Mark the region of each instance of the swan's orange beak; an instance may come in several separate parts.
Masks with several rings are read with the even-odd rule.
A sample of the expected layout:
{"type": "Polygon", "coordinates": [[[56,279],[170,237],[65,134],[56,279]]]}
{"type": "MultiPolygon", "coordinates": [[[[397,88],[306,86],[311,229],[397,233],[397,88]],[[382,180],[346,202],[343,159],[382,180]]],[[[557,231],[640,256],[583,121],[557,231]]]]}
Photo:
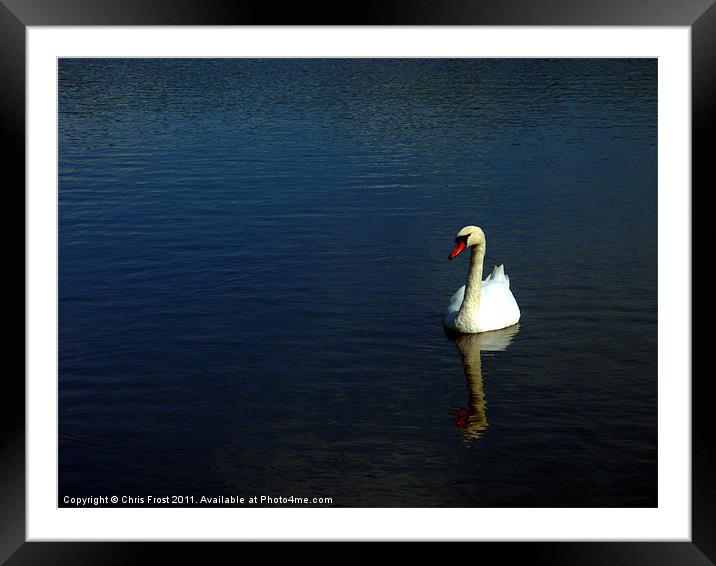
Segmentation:
{"type": "Polygon", "coordinates": [[[451,260],[461,253],[465,248],[466,246],[466,238],[460,238],[457,242],[455,247],[448,257],[449,260],[451,260]]]}

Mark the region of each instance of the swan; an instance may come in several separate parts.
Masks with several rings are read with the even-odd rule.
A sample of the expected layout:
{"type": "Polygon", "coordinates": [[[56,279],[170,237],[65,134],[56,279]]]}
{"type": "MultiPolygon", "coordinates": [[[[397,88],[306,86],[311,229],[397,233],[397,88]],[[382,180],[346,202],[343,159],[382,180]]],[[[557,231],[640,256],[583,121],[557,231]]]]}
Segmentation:
{"type": "Polygon", "coordinates": [[[467,248],[471,248],[470,266],[467,283],[456,292],[449,301],[443,323],[448,329],[461,333],[472,334],[502,329],[516,324],[520,318],[520,310],[510,288],[509,277],[505,274],[503,265],[496,266],[488,277],[482,282],[483,263],[486,247],[486,240],[483,230],[476,226],[466,226],[459,231],[455,240],[456,246],[447,258],[451,260],[467,248]]]}

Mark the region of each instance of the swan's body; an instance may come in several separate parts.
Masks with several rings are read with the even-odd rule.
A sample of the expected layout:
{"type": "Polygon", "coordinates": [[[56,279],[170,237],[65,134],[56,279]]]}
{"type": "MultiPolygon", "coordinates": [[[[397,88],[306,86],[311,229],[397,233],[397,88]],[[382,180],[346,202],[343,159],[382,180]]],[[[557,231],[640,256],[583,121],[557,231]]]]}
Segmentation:
{"type": "Polygon", "coordinates": [[[520,318],[520,311],[515,299],[509,287],[509,278],[504,272],[503,265],[494,268],[492,273],[481,283],[481,294],[479,304],[474,308],[465,308],[461,315],[467,285],[462,286],[452,297],[449,302],[446,310],[444,324],[450,329],[463,333],[478,333],[501,329],[516,324],[520,318]]]}
{"type": "Polygon", "coordinates": [[[509,277],[505,274],[503,265],[495,267],[490,275],[482,282],[483,263],[486,245],[484,234],[481,229],[474,226],[467,226],[460,231],[456,239],[456,246],[449,259],[455,258],[466,247],[471,247],[471,260],[467,283],[457,291],[449,301],[444,320],[445,326],[453,331],[472,334],[502,329],[516,324],[520,318],[520,310],[510,288],[509,277]]]}

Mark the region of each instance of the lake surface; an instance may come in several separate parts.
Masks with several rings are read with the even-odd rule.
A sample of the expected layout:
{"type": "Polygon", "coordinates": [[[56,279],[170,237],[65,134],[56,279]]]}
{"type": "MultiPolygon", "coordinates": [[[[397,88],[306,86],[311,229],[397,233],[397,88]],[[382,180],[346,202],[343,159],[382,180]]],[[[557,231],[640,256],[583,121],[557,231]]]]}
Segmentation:
{"type": "Polygon", "coordinates": [[[330,497],[335,507],[641,507],[657,505],[657,60],[573,59],[140,60],[64,59],[59,64],[59,505],[66,495],[330,497]],[[483,227],[487,238],[486,271],[503,262],[522,313],[520,325],[488,340],[448,338],[440,323],[449,298],[467,280],[468,253],[448,262],[456,231],[469,223],[483,227]]]}

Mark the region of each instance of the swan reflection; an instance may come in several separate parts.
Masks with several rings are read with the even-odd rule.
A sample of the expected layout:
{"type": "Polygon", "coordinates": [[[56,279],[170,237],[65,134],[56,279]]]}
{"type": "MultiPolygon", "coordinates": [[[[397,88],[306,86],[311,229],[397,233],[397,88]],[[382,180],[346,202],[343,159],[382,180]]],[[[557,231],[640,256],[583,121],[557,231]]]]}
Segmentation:
{"type": "Polygon", "coordinates": [[[505,329],[475,334],[448,334],[449,338],[454,341],[461,358],[468,387],[469,397],[468,406],[456,410],[453,415],[455,424],[463,429],[468,436],[476,439],[481,437],[488,425],[486,414],[486,405],[481,364],[481,351],[503,351],[508,347],[519,328],[519,323],[505,329]]]}

